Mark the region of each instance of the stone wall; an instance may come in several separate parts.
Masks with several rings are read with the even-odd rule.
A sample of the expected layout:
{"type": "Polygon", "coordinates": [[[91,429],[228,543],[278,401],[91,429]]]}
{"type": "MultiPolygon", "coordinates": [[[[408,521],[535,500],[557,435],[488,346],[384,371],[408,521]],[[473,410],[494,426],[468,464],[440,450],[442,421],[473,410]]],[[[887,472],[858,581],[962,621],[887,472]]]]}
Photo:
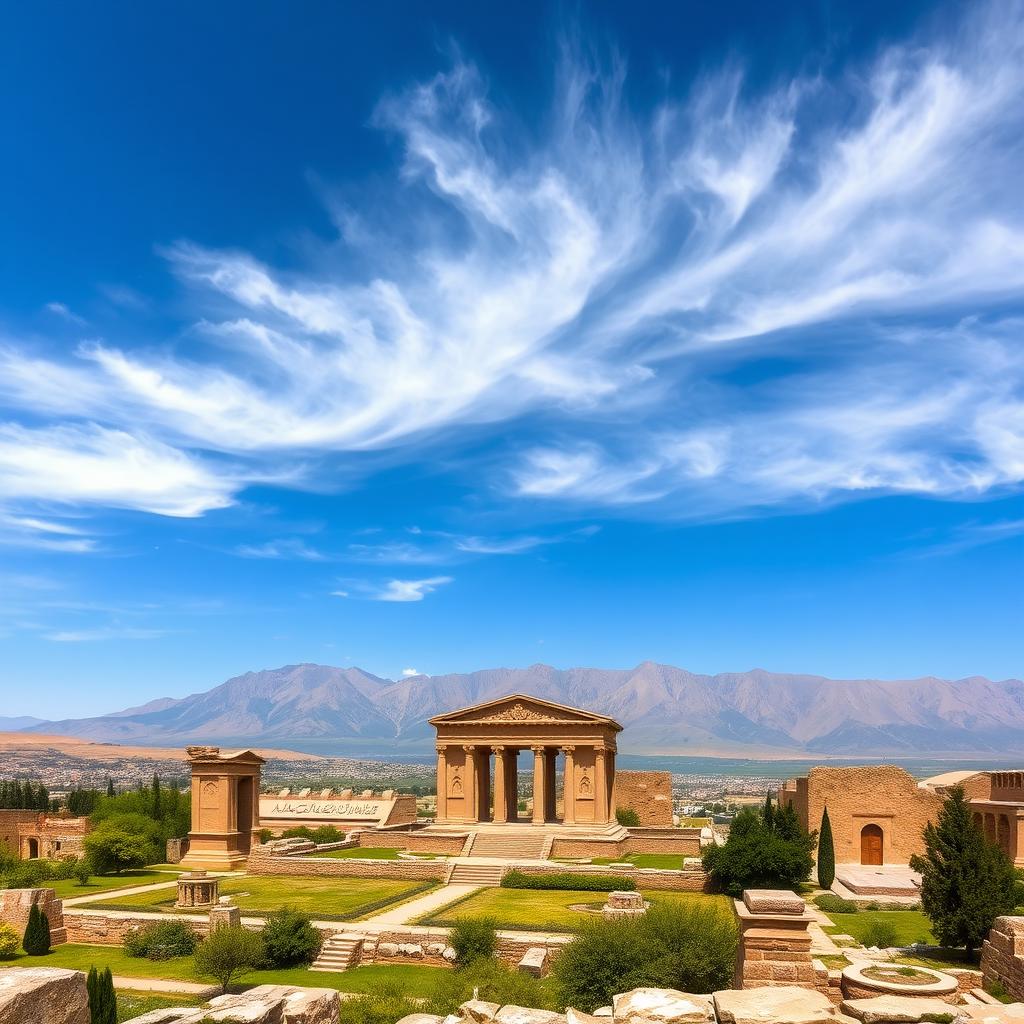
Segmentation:
{"type": "MultiPolygon", "coordinates": [[[[69,942],[104,945],[120,945],[126,935],[133,930],[156,922],[169,920],[168,915],[159,913],[99,911],[69,908],[64,917],[69,942]]],[[[205,937],[210,929],[207,917],[174,915],[173,920],[185,922],[197,935],[205,937]]]]}
{"type": "Polygon", "coordinates": [[[986,985],[997,982],[1015,999],[1024,999],[1024,917],[1003,916],[996,919],[983,945],[981,963],[983,977],[986,985]]]}
{"type": "Polygon", "coordinates": [[[642,826],[673,826],[671,776],[670,772],[650,771],[629,771],[616,769],[613,798],[615,809],[631,809],[636,812],[642,826]]]}
{"type": "Polygon", "coordinates": [[[381,831],[365,830],[357,834],[358,845],[364,848],[376,848],[407,849],[411,852],[456,855],[461,853],[469,834],[434,835],[424,834],[414,831],[405,832],[399,831],[381,831]]]}
{"type": "Polygon", "coordinates": [[[679,870],[681,871],[636,868],[626,869],[612,869],[606,866],[594,866],[551,863],[544,865],[532,865],[515,866],[515,870],[530,876],[541,876],[549,874],[570,873],[611,875],[634,881],[639,889],[700,892],[708,890],[708,879],[703,870],[697,869],[679,870]]]}
{"type": "Polygon", "coordinates": [[[382,860],[296,856],[276,856],[263,852],[262,846],[256,846],[250,854],[247,865],[247,873],[253,875],[268,875],[302,877],[349,877],[386,878],[431,881],[443,881],[447,876],[450,867],[444,860],[426,861],[382,860]]]}
{"type": "Polygon", "coordinates": [[[27,924],[32,905],[37,904],[47,919],[50,927],[51,945],[57,945],[68,941],[63,912],[63,902],[56,898],[54,889],[47,888],[36,888],[34,889],[14,889],[0,890],[0,921],[12,925],[19,934],[23,934],[27,924]]]}
{"type": "Polygon", "coordinates": [[[596,838],[578,839],[562,836],[555,837],[550,856],[558,858],[621,857],[633,853],[677,853],[682,857],[700,856],[700,829],[694,828],[676,829],[646,829],[630,830],[630,834],[624,839],[604,839],[596,838]]]}
{"type": "Polygon", "coordinates": [[[19,833],[19,826],[37,824],[44,816],[40,812],[32,810],[0,809],[0,848],[10,854],[20,858],[19,833]]]}
{"type": "Polygon", "coordinates": [[[869,824],[881,828],[883,840],[883,862],[889,864],[907,864],[912,853],[923,853],[923,830],[928,821],[936,819],[943,798],[931,790],[919,787],[915,779],[904,769],[893,766],[822,767],[812,768],[807,777],[789,781],[778,793],[779,804],[793,804],[802,825],[811,830],[819,829],[824,808],[827,804],[833,833],[837,863],[861,863],[861,832],[869,824]]]}

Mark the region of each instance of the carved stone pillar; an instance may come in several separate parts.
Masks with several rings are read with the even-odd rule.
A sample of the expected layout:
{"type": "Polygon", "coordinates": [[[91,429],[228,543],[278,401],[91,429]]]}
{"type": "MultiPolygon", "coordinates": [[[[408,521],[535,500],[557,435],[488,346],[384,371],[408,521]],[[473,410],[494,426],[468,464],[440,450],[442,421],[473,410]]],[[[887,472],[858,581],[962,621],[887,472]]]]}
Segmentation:
{"type": "Polygon", "coordinates": [[[575,824],[575,769],[574,758],[575,746],[569,745],[562,748],[565,755],[563,796],[564,808],[564,824],[568,825],[575,824]]]}
{"type": "Polygon", "coordinates": [[[538,824],[543,824],[545,820],[546,767],[545,748],[541,746],[535,746],[531,748],[534,754],[533,803],[533,823],[538,824]]]}
{"type": "Polygon", "coordinates": [[[465,816],[467,821],[478,821],[478,784],[476,774],[476,748],[472,745],[464,745],[466,779],[464,789],[465,816]]]}
{"type": "Polygon", "coordinates": [[[436,817],[437,822],[444,822],[447,818],[447,786],[448,788],[446,749],[445,745],[438,745],[437,750],[437,784],[436,817]]]}
{"type": "Polygon", "coordinates": [[[609,817],[606,754],[605,748],[598,746],[595,750],[595,822],[601,824],[608,823],[609,817]]]}
{"type": "Polygon", "coordinates": [[[506,788],[507,751],[505,746],[497,745],[492,748],[495,756],[493,814],[493,821],[497,823],[505,823],[508,819],[508,796],[506,788]]]}

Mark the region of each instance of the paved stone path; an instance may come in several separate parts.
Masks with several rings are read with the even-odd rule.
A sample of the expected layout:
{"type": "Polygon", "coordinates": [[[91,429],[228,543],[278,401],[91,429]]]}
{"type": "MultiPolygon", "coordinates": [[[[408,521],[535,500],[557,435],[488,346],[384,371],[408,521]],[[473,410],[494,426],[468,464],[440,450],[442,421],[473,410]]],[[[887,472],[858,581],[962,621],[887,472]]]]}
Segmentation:
{"type": "Polygon", "coordinates": [[[408,924],[483,887],[477,885],[456,883],[440,887],[406,903],[383,911],[381,913],[357,923],[356,927],[363,925],[408,924]]]}

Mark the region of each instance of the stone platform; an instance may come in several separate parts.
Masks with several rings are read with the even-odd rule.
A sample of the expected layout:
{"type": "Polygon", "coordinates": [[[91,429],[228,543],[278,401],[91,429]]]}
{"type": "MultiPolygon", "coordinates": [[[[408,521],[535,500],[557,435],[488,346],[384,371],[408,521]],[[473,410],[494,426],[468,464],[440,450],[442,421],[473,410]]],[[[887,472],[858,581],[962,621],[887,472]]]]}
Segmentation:
{"type": "Polygon", "coordinates": [[[838,864],[836,868],[836,881],[855,897],[883,896],[919,898],[921,876],[904,865],[884,865],[838,864]]]}

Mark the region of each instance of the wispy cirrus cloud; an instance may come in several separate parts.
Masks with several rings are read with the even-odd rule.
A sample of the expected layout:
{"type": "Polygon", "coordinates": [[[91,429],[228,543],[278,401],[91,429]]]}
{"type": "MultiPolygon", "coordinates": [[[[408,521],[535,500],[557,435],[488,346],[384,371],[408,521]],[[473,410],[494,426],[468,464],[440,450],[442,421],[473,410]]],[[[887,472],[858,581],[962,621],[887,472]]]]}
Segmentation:
{"type": "Polygon", "coordinates": [[[296,559],[306,561],[325,561],[328,557],[324,553],[308,545],[305,541],[298,538],[281,538],[257,544],[248,544],[238,545],[233,552],[241,557],[259,559],[296,559]]]}
{"type": "Polygon", "coordinates": [[[170,269],[191,289],[199,348],[115,346],[98,338],[59,359],[13,343],[0,352],[0,395],[13,421],[0,429],[0,501],[57,501],[195,516],[229,505],[249,482],[277,474],[298,487],[345,479],[347,458],[370,451],[413,460],[435,439],[463,443],[501,422],[510,434],[506,461],[466,459],[459,468],[487,494],[585,506],[644,506],[668,515],[732,515],[888,493],[970,498],[1024,483],[1024,374],[1018,321],[1009,312],[1024,286],[1024,220],[1018,194],[1024,171],[1024,7],[1013,2],[974,7],[835,76],[797,75],[770,89],[755,90],[734,67],[705,75],[682,96],[665,95],[643,110],[627,101],[622,62],[598,63],[568,44],[550,117],[531,133],[489,101],[485,75],[466,61],[380,103],[373,123],[403,146],[403,168],[392,197],[409,214],[399,232],[389,203],[346,220],[347,267],[277,268],[248,253],[180,242],[165,249],[170,269]],[[20,421],[41,414],[54,422],[41,428],[20,421]]]}
{"type": "Polygon", "coordinates": [[[344,581],[345,589],[332,590],[332,596],[347,598],[358,597],[369,600],[394,603],[419,602],[440,587],[454,582],[454,577],[445,575],[419,579],[390,579],[380,582],[357,580],[344,581]]]}

